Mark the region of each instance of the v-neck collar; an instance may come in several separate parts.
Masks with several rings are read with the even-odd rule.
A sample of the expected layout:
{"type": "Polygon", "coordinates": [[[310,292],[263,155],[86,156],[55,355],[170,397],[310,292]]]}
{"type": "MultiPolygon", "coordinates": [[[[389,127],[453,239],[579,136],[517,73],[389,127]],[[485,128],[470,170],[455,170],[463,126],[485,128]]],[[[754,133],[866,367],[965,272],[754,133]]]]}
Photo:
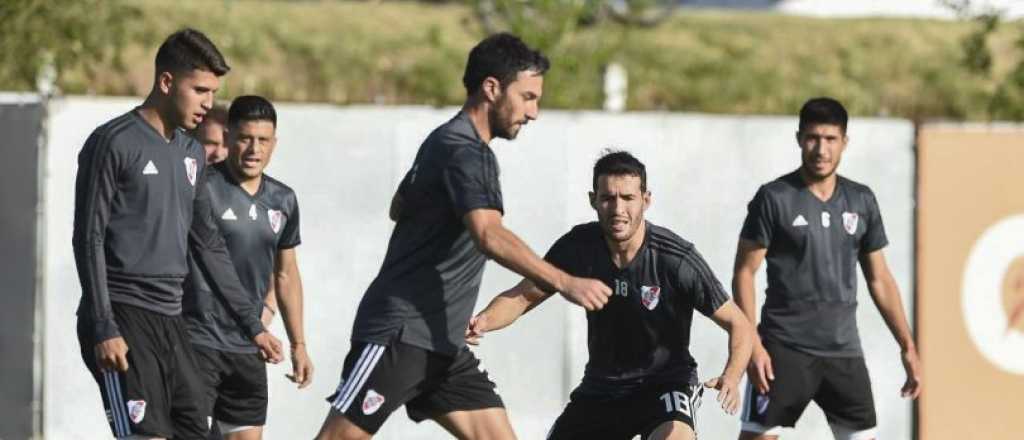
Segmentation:
{"type": "Polygon", "coordinates": [[[237,180],[229,168],[229,166],[226,162],[222,161],[209,166],[219,168],[221,173],[223,173],[229,182],[239,191],[250,199],[254,201],[258,199],[264,191],[266,184],[267,176],[263,173],[261,173],[260,182],[256,192],[251,195],[241,184],[241,182],[237,180]]]}
{"type": "Polygon", "coordinates": [[[172,137],[169,139],[166,138],[141,115],[140,111],[142,107],[140,106],[134,108],[130,113],[142,123],[150,133],[163,142],[166,146],[174,145],[180,136],[178,128],[172,129],[172,137]]]}

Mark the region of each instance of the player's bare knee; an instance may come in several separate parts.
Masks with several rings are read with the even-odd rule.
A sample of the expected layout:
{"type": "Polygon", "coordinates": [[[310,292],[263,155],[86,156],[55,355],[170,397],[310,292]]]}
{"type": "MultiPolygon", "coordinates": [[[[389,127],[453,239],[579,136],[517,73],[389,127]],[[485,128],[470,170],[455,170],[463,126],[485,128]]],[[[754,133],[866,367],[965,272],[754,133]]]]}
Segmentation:
{"type": "Polygon", "coordinates": [[[695,440],[695,435],[694,430],[688,425],[679,421],[669,421],[663,423],[653,430],[647,440],[695,440]]]}
{"type": "Polygon", "coordinates": [[[342,415],[337,413],[332,410],[329,414],[316,438],[318,440],[370,440],[372,435],[353,423],[342,415]]]}

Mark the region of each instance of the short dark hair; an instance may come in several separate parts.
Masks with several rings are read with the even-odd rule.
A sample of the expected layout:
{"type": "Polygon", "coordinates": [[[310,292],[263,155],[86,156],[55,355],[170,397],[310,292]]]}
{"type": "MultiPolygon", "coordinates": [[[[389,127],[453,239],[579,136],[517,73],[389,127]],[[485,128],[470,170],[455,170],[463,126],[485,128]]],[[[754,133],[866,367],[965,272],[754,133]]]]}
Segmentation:
{"type": "Polygon", "coordinates": [[[594,166],[592,183],[594,192],[596,193],[599,177],[604,176],[636,176],[640,178],[641,192],[647,192],[646,179],[646,169],[644,164],[631,154],[626,151],[607,150],[603,156],[597,160],[594,166]]]}
{"type": "Polygon", "coordinates": [[[520,38],[508,33],[498,33],[485,38],[470,51],[463,79],[467,94],[471,95],[479,90],[484,80],[488,77],[493,77],[497,79],[503,88],[515,80],[519,72],[528,71],[544,74],[550,68],[550,61],[539,51],[528,47],[520,38]]]}
{"type": "Polygon", "coordinates": [[[810,125],[826,124],[840,126],[842,133],[846,132],[848,121],[848,114],[846,110],[840,102],[830,97],[817,97],[809,100],[802,106],[799,116],[799,130],[802,131],[810,125]]]}
{"type": "Polygon", "coordinates": [[[215,102],[211,108],[207,112],[203,119],[202,123],[198,125],[193,130],[188,130],[188,134],[193,137],[198,138],[199,130],[207,124],[211,122],[215,122],[227,127],[227,114],[228,110],[226,105],[221,102],[215,102]]]}
{"type": "Polygon", "coordinates": [[[231,70],[223,56],[211,40],[206,37],[202,32],[191,28],[186,28],[169,35],[158,49],[155,61],[157,72],[170,72],[175,73],[194,70],[203,70],[211,72],[218,76],[222,76],[231,70]]]}
{"type": "Polygon", "coordinates": [[[277,117],[275,109],[270,101],[260,96],[252,95],[246,95],[235,98],[232,102],[228,112],[228,127],[236,127],[239,123],[251,121],[270,121],[276,127],[277,117]]]}

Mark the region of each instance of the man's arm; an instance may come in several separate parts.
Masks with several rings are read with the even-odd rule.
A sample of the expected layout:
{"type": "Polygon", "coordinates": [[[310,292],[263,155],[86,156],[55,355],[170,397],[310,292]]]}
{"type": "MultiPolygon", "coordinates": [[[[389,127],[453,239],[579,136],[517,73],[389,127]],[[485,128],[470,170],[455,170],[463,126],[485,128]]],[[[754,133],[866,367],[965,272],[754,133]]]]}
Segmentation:
{"type": "Polygon", "coordinates": [[[205,169],[196,186],[196,196],[194,202],[193,219],[189,233],[189,244],[194,256],[206,273],[210,285],[220,293],[244,331],[260,349],[266,359],[274,364],[282,359],[280,342],[267,332],[260,319],[260,311],[243,289],[215,220],[206,183],[205,169]]]}
{"type": "Polygon", "coordinates": [[[901,348],[901,357],[907,377],[904,385],[901,390],[901,396],[913,399],[918,397],[921,391],[920,374],[920,363],[914,340],[904,312],[899,289],[887,265],[883,252],[881,249],[860,256],[860,263],[872,298],[892,334],[901,348]]]}
{"type": "Polygon", "coordinates": [[[261,321],[265,328],[269,329],[278,310],[278,304],[275,284],[276,275],[272,273],[268,282],[268,291],[263,303],[261,315],[261,321]]]}
{"type": "Polygon", "coordinates": [[[610,288],[599,280],[573,277],[540,258],[518,237],[503,225],[500,211],[493,209],[473,209],[465,214],[463,221],[479,249],[486,255],[505,267],[525,277],[546,292],[559,292],[570,301],[583,307],[590,311],[601,309],[607,302],[611,294],[610,288]]]}
{"type": "Polygon", "coordinates": [[[471,319],[466,335],[467,343],[474,345],[478,344],[484,333],[501,329],[511,324],[521,316],[534,308],[552,295],[539,289],[533,282],[524,278],[519,284],[495,297],[484,310],[471,319]]]}
{"type": "Polygon", "coordinates": [[[752,351],[751,359],[748,369],[749,378],[761,394],[767,394],[770,387],[769,381],[775,380],[770,358],[753,326],[757,322],[756,311],[755,276],[763,261],[767,252],[767,248],[753,241],[740,238],[734,265],[734,274],[732,284],[736,302],[739,309],[751,325],[752,351]]]}
{"type": "Polygon", "coordinates": [[[110,140],[101,133],[94,132],[87,141],[79,156],[79,166],[76,179],[73,243],[73,252],[84,299],[80,317],[91,324],[96,361],[102,370],[128,371],[127,344],[121,336],[112,311],[107,283],[105,253],[105,235],[110,216],[110,206],[117,191],[118,162],[114,150],[109,144],[110,140]]]}
{"type": "Polygon", "coordinates": [[[714,322],[729,334],[729,355],[725,368],[720,376],[706,382],[705,386],[720,390],[717,399],[728,414],[735,414],[741,397],[739,390],[739,383],[751,357],[754,333],[752,326],[741,310],[732,301],[728,301],[716,310],[711,317],[714,322]]]}
{"type": "Polygon", "coordinates": [[[311,383],[313,376],[313,366],[307,354],[303,322],[303,291],[295,247],[278,250],[275,266],[275,282],[279,306],[286,331],[291,344],[292,372],[288,377],[302,389],[311,383]]]}

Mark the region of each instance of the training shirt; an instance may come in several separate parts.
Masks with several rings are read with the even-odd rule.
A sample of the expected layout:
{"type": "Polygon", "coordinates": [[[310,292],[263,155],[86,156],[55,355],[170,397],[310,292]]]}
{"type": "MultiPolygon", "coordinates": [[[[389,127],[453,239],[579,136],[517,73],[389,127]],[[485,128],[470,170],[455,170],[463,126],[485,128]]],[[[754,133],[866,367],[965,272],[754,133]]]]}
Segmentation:
{"type": "Polygon", "coordinates": [[[762,338],[775,341],[805,352],[822,356],[855,357],[862,355],[856,320],[857,263],[859,257],[883,248],[888,244],[877,201],[869,187],[839,176],[831,199],[822,202],[811,192],[799,172],[795,171],[761,187],[748,206],[748,212],[740,236],[767,248],[767,289],[758,330],[762,338]]]}
{"type": "Polygon", "coordinates": [[[651,385],[684,381],[694,385],[697,381],[697,365],[689,350],[691,324],[694,309],[708,317],[730,299],[721,284],[693,245],[667,229],[647,222],[643,244],[631,262],[621,269],[614,264],[599,223],[593,222],[576,226],[556,242],[544,257],[547,261],[571,275],[601,280],[612,289],[613,295],[601,310],[587,313],[589,358],[582,383],[573,395],[597,398],[617,398],[651,385]]]}
{"type": "Polygon", "coordinates": [[[243,320],[243,326],[252,337],[264,330],[262,325],[249,306],[212,215],[204,187],[206,174],[203,148],[179,128],[168,141],[141,117],[136,109],[110,121],[96,129],[89,137],[79,155],[76,183],[73,245],[76,264],[83,291],[78,311],[79,318],[87,321],[93,338],[97,343],[120,335],[110,307],[111,302],[127,304],[165,315],[178,315],[181,311],[182,283],[188,271],[186,256],[189,250],[210,269],[213,282],[226,298],[231,298],[239,313],[253,318],[243,320]]]}
{"type": "Polygon", "coordinates": [[[380,271],[363,296],[358,309],[352,333],[352,340],[386,345],[396,338],[405,343],[443,354],[454,354],[465,346],[464,333],[476,302],[486,258],[476,246],[462,219],[467,213],[475,209],[493,209],[503,213],[498,164],[491,149],[480,137],[466,114],[461,112],[452,119],[434,130],[420,146],[414,163],[399,185],[398,194],[402,200],[401,212],[391,236],[386,255],[380,271]]]}
{"type": "MultiPolygon", "coordinates": [[[[206,189],[209,193],[210,203],[219,229],[224,238],[235,269],[255,312],[261,312],[272,281],[278,250],[293,248],[301,243],[299,228],[299,210],[294,190],[265,173],[255,194],[251,195],[232,177],[224,161],[209,167],[206,189]]],[[[256,352],[257,348],[239,325],[225,299],[210,287],[205,268],[197,261],[189,258],[190,270],[184,286],[183,308],[188,330],[193,343],[219,350],[246,353],[256,352]]]]}

